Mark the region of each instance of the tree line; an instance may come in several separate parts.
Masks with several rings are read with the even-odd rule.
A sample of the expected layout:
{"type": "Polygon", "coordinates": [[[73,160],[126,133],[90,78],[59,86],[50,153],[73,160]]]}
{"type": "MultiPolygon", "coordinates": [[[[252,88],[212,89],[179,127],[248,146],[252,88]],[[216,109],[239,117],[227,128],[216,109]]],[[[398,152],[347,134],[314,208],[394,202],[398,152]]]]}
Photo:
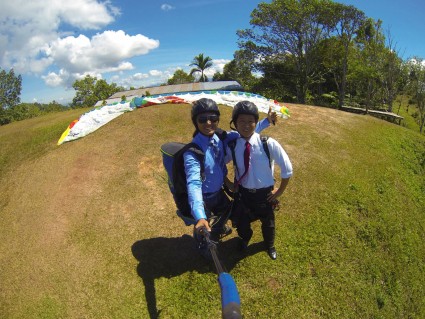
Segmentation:
{"type": "MultiPolygon", "coordinates": [[[[250,28],[237,31],[239,49],[235,52],[233,60],[224,66],[223,73],[215,73],[212,80],[236,80],[248,91],[258,93],[279,101],[292,102],[339,108],[346,106],[362,107],[366,110],[377,109],[391,112],[402,96],[408,96],[408,104],[414,104],[417,108],[416,119],[422,133],[425,121],[425,62],[423,58],[413,57],[403,60],[391,33],[383,30],[381,20],[375,20],[366,16],[364,12],[351,5],[346,5],[328,0],[275,0],[270,3],[262,3],[251,13],[250,28]]],[[[169,79],[168,84],[184,83],[193,80],[193,73],[201,73],[199,81],[207,81],[205,70],[210,67],[211,58],[200,53],[190,64],[196,67],[188,74],[181,70],[176,71],[173,77],[169,79]]]]}
{"type": "MultiPolygon", "coordinates": [[[[246,91],[254,92],[279,101],[318,105],[339,108],[347,105],[361,107],[367,109],[379,109],[392,112],[397,98],[401,96],[408,96],[410,103],[416,105],[418,111],[417,120],[422,132],[425,120],[425,61],[419,57],[410,57],[404,61],[400,55],[400,51],[390,32],[383,30],[381,20],[375,20],[366,16],[364,12],[351,5],[346,5],[329,0],[275,0],[270,3],[260,3],[251,13],[250,28],[237,31],[239,48],[234,54],[233,60],[225,65],[222,73],[216,72],[211,80],[215,81],[230,80],[238,81],[246,91]]],[[[105,100],[114,93],[126,90],[115,83],[109,84],[104,80],[88,76],[72,84],[77,93],[70,107],[93,106],[98,100],[105,100]]],[[[20,75],[16,76],[11,69],[8,73],[1,70],[0,124],[6,113],[15,121],[17,116],[21,83],[20,75]]],[[[164,85],[208,81],[205,71],[212,67],[212,58],[201,53],[189,64],[193,67],[188,74],[179,68],[164,85]]],[[[40,110],[52,108],[43,106],[40,110]]]]}
{"type": "Polygon", "coordinates": [[[20,103],[20,96],[22,81],[21,75],[16,76],[13,69],[8,72],[0,70],[0,125],[4,125],[12,122],[35,117],[48,113],[68,110],[71,108],[92,107],[100,100],[105,100],[116,92],[124,91],[125,88],[114,83],[109,84],[103,79],[99,79],[88,75],[82,79],[75,81],[73,85],[76,94],[70,105],[63,105],[55,101],[45,104],[36,102],[34,103],[20,103]]]}
{"type": "Polygon", "coordinates": [[[340,108],[346,105],[359,106],[367,110],[371,108],[392,112],[397,96],[409,96],[409,102],[416,105],[419,113],[417,117],[422,133],[425,119],[425,64],[423,58],[413,57],[403,60],[390,32],[383,30],[381,20],[375,20],[366,16],[364,12],[351,5],[346,5],[328,0],[275,0],[270,3],[262,3],[251,13],[250,28],[237,31],[239,49],[234,56],[234,60],[224,68],[224,72],[214,77],[222,79],[235,79],[250,90],[281,101],[328,106],[340,108]],[[262,75],[255,78],[252,73],[262,75]]]}

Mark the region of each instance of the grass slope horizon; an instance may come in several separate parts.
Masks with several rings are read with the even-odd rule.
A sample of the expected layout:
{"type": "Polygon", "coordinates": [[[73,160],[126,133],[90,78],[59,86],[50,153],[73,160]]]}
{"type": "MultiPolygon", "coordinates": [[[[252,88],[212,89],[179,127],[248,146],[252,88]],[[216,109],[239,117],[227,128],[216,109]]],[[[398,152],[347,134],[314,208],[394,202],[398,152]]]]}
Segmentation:
{"type": "MultiPolygon", "coordinates": [[[[6,318],[220,318],[220,293],[213,265],[203,260],[197,253],[188,227],[175,215],[175,207],[167,186],[159,146],[168,141],[189,142],[193,131],[189,105],[167,105],[146,107],[123,115],[82,139],[56,146],[56,142],[67,125],[85,110],[75,110],[9,124],[0,128],[0,313],[6,318]]],[[[276,216],[276,246],[279,256],[272,262],[261,247],[261,231],[258,223],[254,223],[254,235],[246,255],[237,252],[235,234],[231,235],[220,245],[219,253],[227,269],[235,279],[240,293],[243,318],[425,318],[425,180],[425,137],[411,130],[370,117],[317,107],[287,104],[292,117],[263,132],[281,142],[294,165],[294,175],[281,201],[281,209],[276,216]]],[[[227,129],[232,108],[221,106],[222,116],[220,127],[227,129]]]]}

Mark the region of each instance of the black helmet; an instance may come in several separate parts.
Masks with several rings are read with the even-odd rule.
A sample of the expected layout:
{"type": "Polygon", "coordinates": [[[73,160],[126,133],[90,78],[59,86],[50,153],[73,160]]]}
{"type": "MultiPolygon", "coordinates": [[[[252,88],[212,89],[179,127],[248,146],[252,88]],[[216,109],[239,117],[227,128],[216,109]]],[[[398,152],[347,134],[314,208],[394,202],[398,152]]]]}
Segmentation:
{"type": "Polygon", "coordinates": [[[207,98],[201,98],[193,103],[191,114],[193,124],[197,127],[196,120],[198,115],[203,113],[212,112],[220,116],[220,112],[218,107],[215,101],[211,99],[207,98]]]}
{"type": "Polygon", "coordinates": [[[253,115],[255,118],[255,122],[258,122],[259,116],[259,114],[257,106],[253,103],[247,100],[239,102],[234,106],[232,114],[232,119],[230,123],[234,123],[238,120],[237,119],[240,114],[244,114],[253,115]]]}

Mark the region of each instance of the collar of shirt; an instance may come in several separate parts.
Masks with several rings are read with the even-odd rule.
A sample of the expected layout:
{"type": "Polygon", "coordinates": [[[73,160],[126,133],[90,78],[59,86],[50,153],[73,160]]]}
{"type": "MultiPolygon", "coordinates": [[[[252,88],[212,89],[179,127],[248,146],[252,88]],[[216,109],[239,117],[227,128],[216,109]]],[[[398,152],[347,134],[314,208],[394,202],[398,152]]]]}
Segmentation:
{"type": "MultiPolygon", "coordinates": [[[[248,141],[251,146],[257,145],[261,145],[261,141],[260,136],[258,133],[253,133],[249,139],[248,141]]],[[[244,148],[245,146],[245,142],[246,144],[247,140],[241,136],[237,139],[237,144],[243,145],[244,148]]]]}
{"type": "Polygon", "coordinates": [[[192,141],[201,147],[201,149],[205,152],[209,145],[218,146],[219,139],[217,135],[215,134],[211,137],[210,137],[200,133],[196,134],[192,141]]]}

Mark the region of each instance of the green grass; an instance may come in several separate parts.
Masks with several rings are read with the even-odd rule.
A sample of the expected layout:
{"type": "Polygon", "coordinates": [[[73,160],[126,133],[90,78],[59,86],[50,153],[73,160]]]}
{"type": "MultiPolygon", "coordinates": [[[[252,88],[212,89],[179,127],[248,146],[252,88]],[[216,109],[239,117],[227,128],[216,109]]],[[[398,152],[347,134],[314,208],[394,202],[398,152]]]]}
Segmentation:
{"type": "Polygon", "coordinates": [[[1,147],[0,160],[0,177],[3,172],[10,168],[12,164],[16,165],[27,160],[35,159],[45,154],[46,152],[55,148],[54,140],[58,140],[61,134],[73,119],[77,118],[89,109],[77,109],[64,112],[50,114],[27,120],[25,120],[25,125],[20,122],[14,122],[5,126],[0,127],[0,143],[1,147]]]}
{"type": "MultiPolygon", "coordinates": [[[[420,127],[417,121],[413,116],[414,113],[418,114],[417,108],[415,104],[410,105],[408,104],[409,100],[409,97],[405,96],[399,96],[398,99],[401,99],[401,106],[400,104],[400,100],[394,103],[393,112],[397,113],[398,114],[404,118],[401,123],[401,125],[414,131],[415,131],[419,132],[420,128],[420,127]]],[[[421,133],[425,134],[425,131],[421,133]]]]}
{"type": "MultiPolygon", "coordinates": [[[[84,111],[42,117],[0,127],[0,228],[0,313],[6,318],[220,318],[220,293],[213,265],[199,257],[190,236],[191,232],[174,214],[174,205],[166,184],[159,148],[166,141],[189,141],[193,130],[188,105],[161,105],[146,108],[125,114],[83,139],[56,146],[56,142],[67,125],[84,111]]],[[[236,282],[241,296],[243,318],[425,318],[425,312],[425,174],[425,137],[412,130],[371,117],[306,106],[289,106],[292,117],[265,131],[283,145],[293,162],[294,175],[281,201],[281,210],[277,213],[276,246],[279,256],[272,262],[262,249],[260,224],[254,223],[254,235],[246,256],[236,251],[236,238],[232,235],[220,245],[220,257],[236,282]]],[[[222,127],[226,128],[232,109],[222,106],[222,127]]]]}

